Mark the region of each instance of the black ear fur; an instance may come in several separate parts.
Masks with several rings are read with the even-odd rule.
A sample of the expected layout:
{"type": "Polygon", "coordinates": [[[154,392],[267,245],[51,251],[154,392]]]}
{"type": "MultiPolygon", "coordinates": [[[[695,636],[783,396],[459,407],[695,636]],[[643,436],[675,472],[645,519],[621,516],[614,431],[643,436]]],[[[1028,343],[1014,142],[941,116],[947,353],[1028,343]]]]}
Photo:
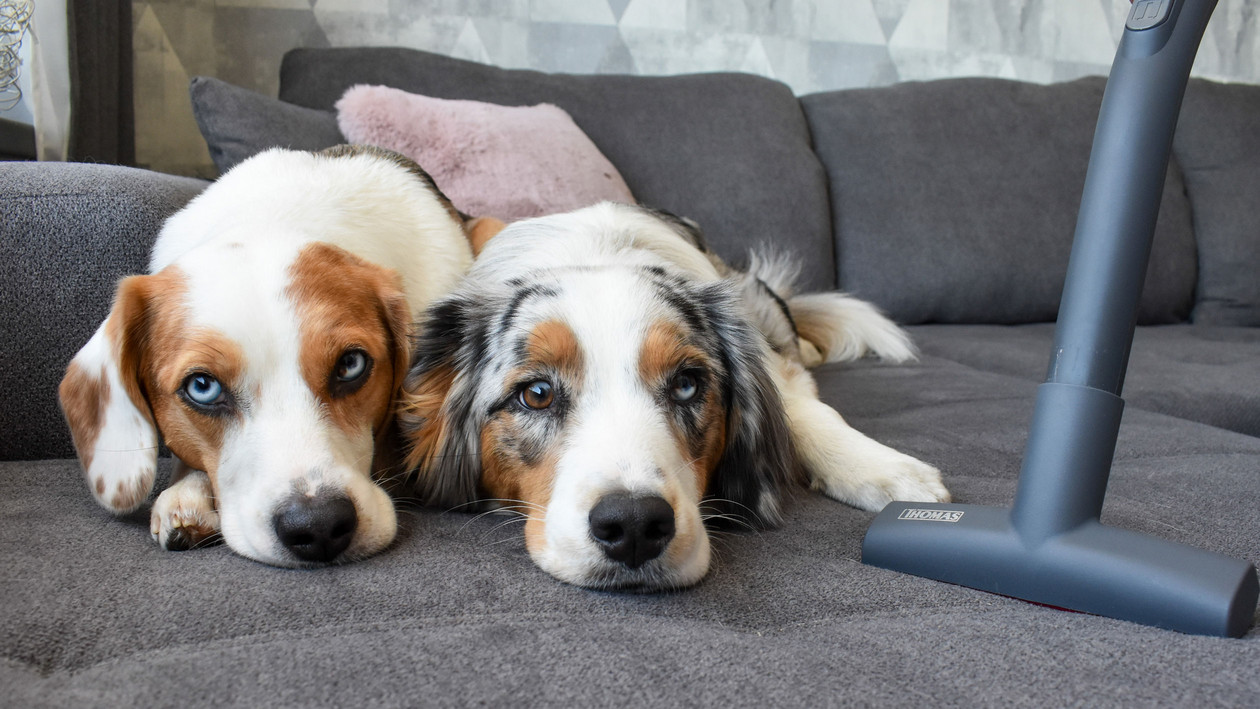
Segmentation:
{"type": "Polygon", "coordinates": [[[407,453],[406,464],[417,494],[425,504],[449,507],[469,505],[478,499],[481,469],[479,436],[480,422],[476,420],[474,383],[477,379],[477,369],[485,359],[486,338],[485,309],[473,296],[452,295],[430,306],[424,325],[414,343],[412,364],[403,388],[398,417],[407,453]]]}
{"type": "Polygon", "coordinates": [[[703,232],[697,222],[689,218],[679,216],[662,208],[641,204],[637,206],[644,211],[656,217],[667,224],[682,238],[699,251],[706,254],[711,253],[703,232]]]}
{"type": "Polygon", "coordinates": [[[760,527],[780,524],[779,502],[793,487],[798,475],[796,456],[783,403],[766,367],[767,346],[762,335],[745,320],[739,299],[727,282],[703,286],[698,293],[707,321],[717,339],[717,348],[726,371],[721,386],[727,413],[727,444],[717,468],[710,477],[706,507],[724,515],[751,520],[760,527]]]}

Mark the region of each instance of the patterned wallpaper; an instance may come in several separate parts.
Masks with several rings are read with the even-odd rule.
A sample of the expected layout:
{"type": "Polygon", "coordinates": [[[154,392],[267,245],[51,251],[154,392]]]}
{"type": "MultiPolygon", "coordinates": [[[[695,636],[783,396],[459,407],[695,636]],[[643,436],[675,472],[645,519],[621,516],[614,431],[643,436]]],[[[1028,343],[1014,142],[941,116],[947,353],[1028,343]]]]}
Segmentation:
{"type": "MultiPolygon", "coordinates": [[[[800,94],[839,88],[885,85],[901,81],[956,76],[996,76],[1044,83],[1107,72],[1129,7],[1129,0],[139,0],[134,1],[137,161],[156,170],[207,177],[216,174],[192,117],[187,90],[190,76],[209,75],[274,96],[277,92],[279,60],[290,47],[380,45],[413,47],[505,67],[576,73],[664,74],[724,70],[748,71],[782,80],[800,94]]],[[[1260,84],[1260,0],[1220,0],[1195,66],[1196,76],[1260,84]]]]}

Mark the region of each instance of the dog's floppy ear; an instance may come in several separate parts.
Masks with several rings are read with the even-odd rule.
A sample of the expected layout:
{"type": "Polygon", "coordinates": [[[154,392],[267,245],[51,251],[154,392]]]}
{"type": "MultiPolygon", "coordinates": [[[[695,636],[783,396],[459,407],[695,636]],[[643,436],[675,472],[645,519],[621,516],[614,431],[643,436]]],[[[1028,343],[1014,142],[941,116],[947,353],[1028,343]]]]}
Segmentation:
{"type": "MultiPolygon", "coordinates": [[[[388,332],[392,357],[393,376],[391,390],[391,400],[396,400],[400,394],[407,378],[411,362],[412,345],[411,328],[411,312],[407,297],[397,273],[391,271],[377,281],[376,288],[380,304],[380,317],[388,332]]],[[[390,419],[377,433],[378,441],[390,431],[390,419]]]]}
{"type": "Polygon", "coordinates": [[[728,283],[720,282],[703,286],[698,293],[706,318],[718,341],[718,350],[726,371],[721,386],[727,413],[726,447],[716,469],[710,476],[706,506],[721,514],[754,521],[759,526],[773,526],[781,522],[779,503],[797,475],[797,463],[784,406],[771,374],[766,367],[768,350],[763,337],[744,319],[742,305],[728,283]]]}
{"type": "Polygon", "coordinates": [[[100,505],[118,514],[133,511],[141,505],[151,490],[156,470],[157,432],[141,381],[141,349],[145,342],[150,302],[157,276],[132,276],[121,281],[110,314],[70,363],[59,388],[59,400],[90,488],[100,505]]]}
{"type": "Polygon", "coordinates": [[[437,302],[430,308],[424,325],[416,340],[414,359],[399,401],[399,421],[407,454],[405,464],[416,483],[416,492],[426,504],[450,507],[472,503],[478,498],[480,478],[480,426],[474,405],[476,370],[483,362],[486,336],[478,302],[473,296],[453,295],[437,302]]]}

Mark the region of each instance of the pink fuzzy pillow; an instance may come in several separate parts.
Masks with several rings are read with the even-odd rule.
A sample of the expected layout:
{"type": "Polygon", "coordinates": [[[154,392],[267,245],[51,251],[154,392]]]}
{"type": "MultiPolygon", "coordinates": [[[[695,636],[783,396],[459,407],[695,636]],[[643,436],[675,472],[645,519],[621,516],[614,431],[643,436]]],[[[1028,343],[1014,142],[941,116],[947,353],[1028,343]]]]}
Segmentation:
{"type": "Polygon", "coordinates": [[[400,153],[418,162],[459,209],[473,216],[491,216],[507,221],[572,210],[606,200],[634,204],[635,200],[618,172],[565,111],[549,103],[525,107],[509,107],[474,101],[437,99],[382,86],[358,85],[348,90],[336,105],[339,128],[348,142],[377,145],[400,153]]]}

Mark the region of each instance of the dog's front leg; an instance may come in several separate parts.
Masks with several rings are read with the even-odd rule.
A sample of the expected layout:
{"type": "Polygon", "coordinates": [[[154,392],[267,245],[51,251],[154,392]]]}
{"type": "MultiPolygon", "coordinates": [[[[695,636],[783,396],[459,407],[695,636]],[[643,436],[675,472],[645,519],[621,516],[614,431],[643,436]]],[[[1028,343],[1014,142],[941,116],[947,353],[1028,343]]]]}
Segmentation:
{"type": "Polygon", "coordinates": [[[781,377],[780,388],[797,452],[808,472],[811,486],[830,497],[865,510],[877,511],[893,500],[924,502],[948,502],[951,496],[943,484],[939,469],[875,441],[849,426],[838,412],[818,399],[816,386],[811,375],[796,363],[781,358],[779,370],[781,377]]]}
{"type": "Polygon", "coordinates": [[[193,469],[177,460],[171,483],[158,497],[153,506],[151,516],[151,535],[164,550],[182,551],[215,541],[219,538],[220,522],[209,477],[205,472],[193,469]]]}

